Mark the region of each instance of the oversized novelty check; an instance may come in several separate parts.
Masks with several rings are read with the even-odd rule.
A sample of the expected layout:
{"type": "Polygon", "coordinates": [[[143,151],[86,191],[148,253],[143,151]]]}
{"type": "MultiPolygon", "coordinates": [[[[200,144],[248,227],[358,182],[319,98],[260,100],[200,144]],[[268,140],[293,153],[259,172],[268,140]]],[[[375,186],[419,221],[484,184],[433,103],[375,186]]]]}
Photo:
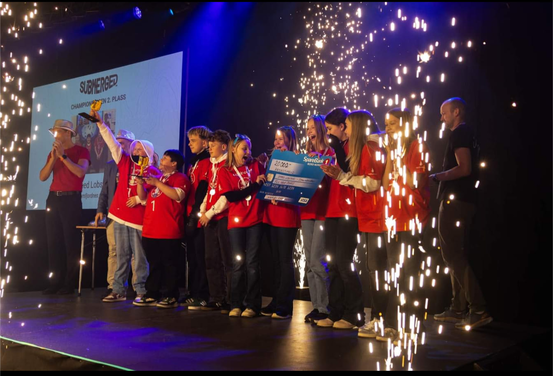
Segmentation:
{"type": "Polygon", "coordinates": [[[322,180],[325,174],[320,167],[321,164],[329,164],[331,161],[331,157],[311,157],[306,154],[298,154],[288,151],[283,152],[276,150],[269,161],[266,173],[267,180],[258,193],[256,198],[267,200],[274,200],[300,206],[304,206],[308,204],[322,180]]]}

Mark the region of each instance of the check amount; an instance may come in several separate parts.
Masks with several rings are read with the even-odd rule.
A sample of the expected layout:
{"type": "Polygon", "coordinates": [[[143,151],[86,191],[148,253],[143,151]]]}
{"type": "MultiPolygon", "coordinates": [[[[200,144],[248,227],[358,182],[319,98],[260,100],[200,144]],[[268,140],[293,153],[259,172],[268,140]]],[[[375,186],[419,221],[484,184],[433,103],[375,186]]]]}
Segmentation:
{"type": "Polygon", "coordinates": [[[270,165],[269,170],[273,170],[273,171],[287,174],[292,175],[299,175],[303,169],[304,165],[303,164],[287,161],[277,159],[273,159],[270,165]]]}

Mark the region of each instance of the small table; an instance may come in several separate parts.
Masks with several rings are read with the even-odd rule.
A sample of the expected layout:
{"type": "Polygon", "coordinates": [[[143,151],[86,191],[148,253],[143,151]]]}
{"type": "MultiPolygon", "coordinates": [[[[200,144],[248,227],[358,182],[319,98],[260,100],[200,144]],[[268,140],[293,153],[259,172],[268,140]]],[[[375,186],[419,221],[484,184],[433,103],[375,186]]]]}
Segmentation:
{"type": "Polygon", "coordinates": [[[76,228],[81,230],[82,237],[81,238],[81,249],[80,262],[79,279],[78,296],[81,296],[81,289],[82,275],[83,263],[84,249],[85,235],[85,231],[92,230],[93,234],[92,253],[92,283],[91,287],[94,291],[94,272],[95,258],[96,236],[96,230],[105,230],[107,227],[97,226],[76,226],[76,228]]]}

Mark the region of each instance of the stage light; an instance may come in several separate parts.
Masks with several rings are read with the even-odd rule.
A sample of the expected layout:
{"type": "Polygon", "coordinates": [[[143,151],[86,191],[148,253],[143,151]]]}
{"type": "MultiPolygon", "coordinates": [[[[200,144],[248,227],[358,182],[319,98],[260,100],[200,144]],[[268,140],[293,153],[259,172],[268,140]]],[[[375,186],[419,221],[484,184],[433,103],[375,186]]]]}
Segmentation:
{"type": "Polygon", "coordinates": [[[172,9],[169,9],[169,12],[172,17],[174,14],[174,13],[172,9]]]}
{"type": "Polygon", "coordinates": [[[142,14],[140,8],[136,7],[134,7],[133,10],[133,14],[134,18],[139,19],[141,18],[142,14]]]}
{"type": "Polygon", "coordinates": [[[105,25],[103,21],[101,19],[99,22],[99,27],[103,30],[105,30],[105,25]]]}

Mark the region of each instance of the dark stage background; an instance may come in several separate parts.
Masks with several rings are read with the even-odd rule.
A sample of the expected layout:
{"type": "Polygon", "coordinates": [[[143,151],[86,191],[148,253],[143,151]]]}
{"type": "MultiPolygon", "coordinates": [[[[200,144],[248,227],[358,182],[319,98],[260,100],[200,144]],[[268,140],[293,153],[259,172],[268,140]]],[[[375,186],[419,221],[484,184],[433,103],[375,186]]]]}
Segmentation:
{"type": "MultiPolygon", "coordinates": [[[[459,25],[451,39],[462,40],[462,35],[470,35],[475,41],[475,49],[463,65],[449,63],[447,84],[425,87],[428,99],[418,123],[427,131],[433,169],[440,170],[446,142],[438,138],[440,103],[449,97],[460,96],[468,102],[468,122],[476,126],[486,168],[482,171],[479,202],[473,233],[470,257],[494,318],[502,322],[516,322],[551,327],[552,280],[551,237],[551,137],[552,3],[501,3],[401,3],[406,14],[424,13],[430,26],[455,16],[459,25]]],[[[107,27],[105,31],[84,35],[73,31],[103,15],[107,17],[130,3],[101,4],[98,12],[88,12],[79,20],[52,19],[50,28],[36,34],[27,34],[18,40],[3,38],[2,61],[11,50],[21,55],[44,48],[50,53],[35,56],[34,68],[26,79],[26,87],[30,88],[138,62],[184,50],[182,117],[183,126],[205,125],[211,128],[246,133],[252,138],[254,155],[271,149],[276,126],[296,123],[286,113],[284,94],[296,92],[301,69],[291,62],[291,45],[305,33],[305,24],[301,20],[309,3],[226,3],[208,4],[182,3],[172,18],[161,13],[170,3],[137,3],[144,12],[143,20],[107,27]],[[62,34],[65,39],[63,47],[55,45],[62,34]]],[[[6,292],[41,290],[47,283],[47,254],[43,211],[33,212],[17,208],[11,214],[12,222],[22,224],[26,215],[29,221],[18,229],[20,239],[35,239],[31,246],[26,240],[11,248],[6,259],[13,267],[6,292]]],[[[2,129],[2,147],[18,132],[22,140],[30,135],[31,118],[30,114],[13,118],[8,129],[2,129]]],[[[102,239],[97,248],[96,285],[105,287],[107,247],[102,239]]],[[[17,157],[21,169],[16,185],[22,201],[26,197],[28,148],[17,157]]],[[[436,312],[448,303],[450,291],[448,277],[439,281],[441,291],[431,304],[436,312]]],[[[424,50],[419,39],[396,40],[392,37],[389,45],[404,45],[394,51],[424,50]]],[[[382,100],[377,109],[367,106],[382,125],[386,108],[382,100]]],[[[327,99],[323,113],[343,104],[339,97],[327,99]]],[[[86,266],[83,287],[90,287],[90,270],[86,266]]],[[[84,221],[92,220],[96,211],[86,210],[84,221]]],[[[375,54],[389,55],[397,52],[376,50],[375,54]]],[[[433,216],[437,216],[437,202],[432,202],[433,216]]],[[[438,251],[430,246],[428,251],[439,258],[438,251]]],[[[186,142],[181,130],[180,145],[186,142]]],[[[9,273],[2,267],[2,279],[9,273]]],[[[430,230],[429,240],[437,235],[430,230]]]]}

